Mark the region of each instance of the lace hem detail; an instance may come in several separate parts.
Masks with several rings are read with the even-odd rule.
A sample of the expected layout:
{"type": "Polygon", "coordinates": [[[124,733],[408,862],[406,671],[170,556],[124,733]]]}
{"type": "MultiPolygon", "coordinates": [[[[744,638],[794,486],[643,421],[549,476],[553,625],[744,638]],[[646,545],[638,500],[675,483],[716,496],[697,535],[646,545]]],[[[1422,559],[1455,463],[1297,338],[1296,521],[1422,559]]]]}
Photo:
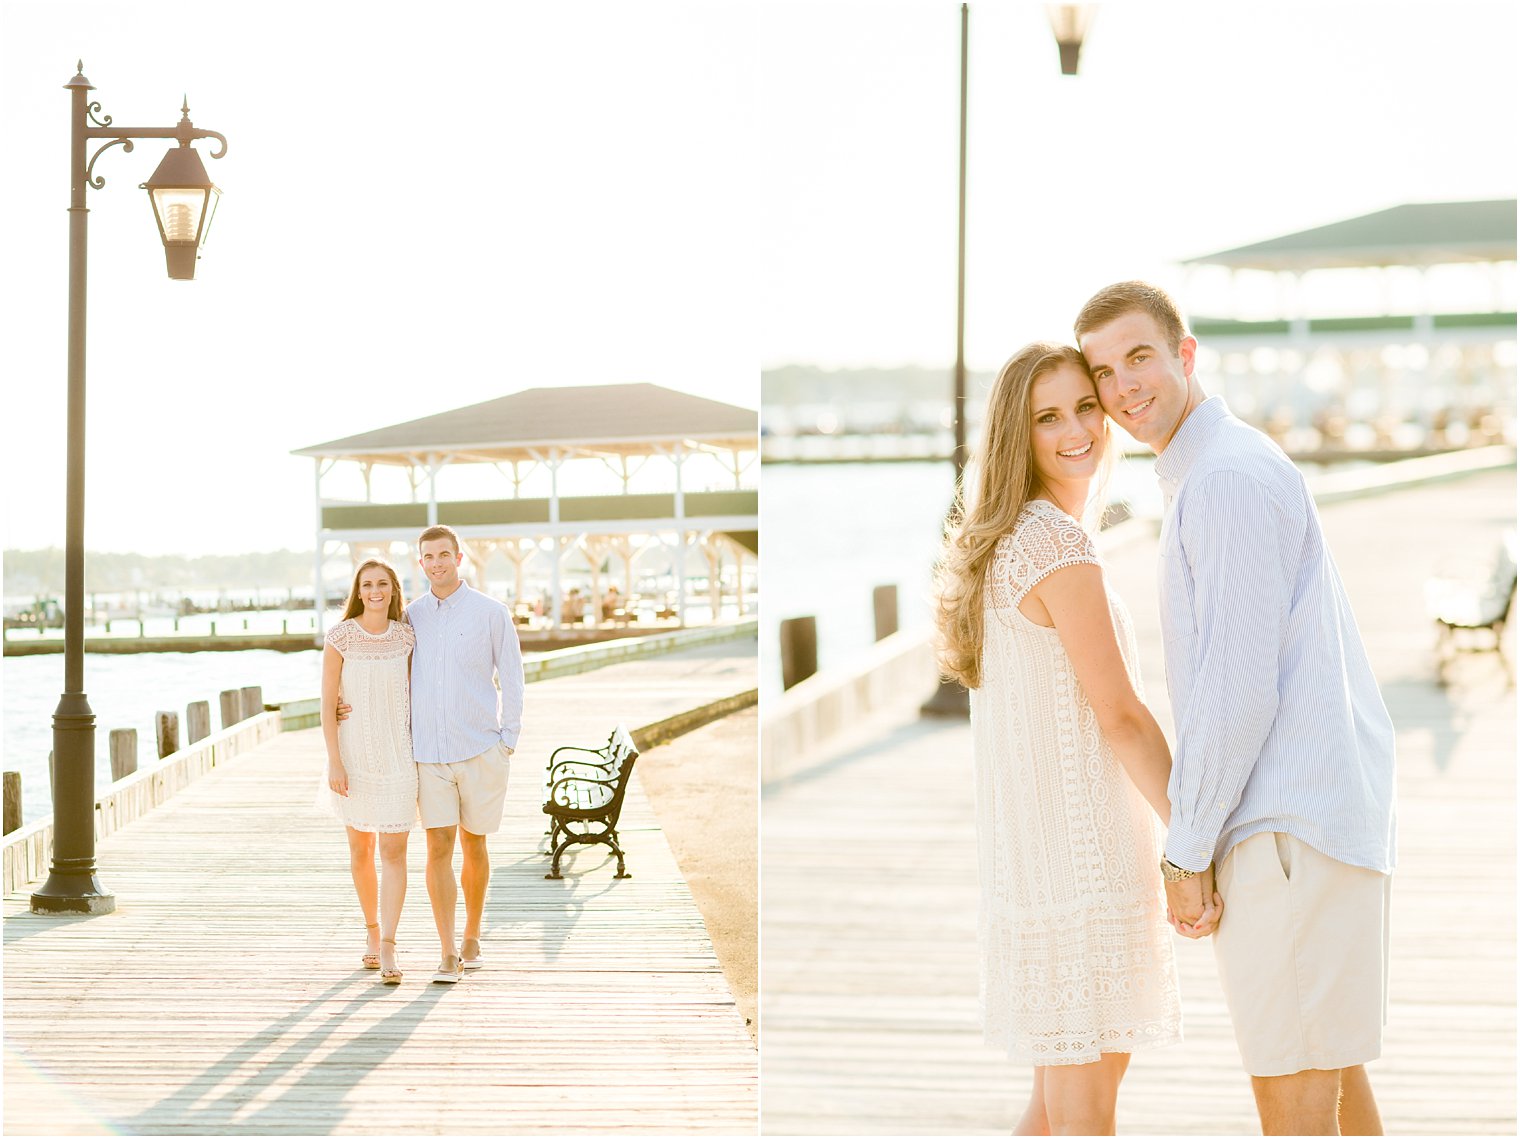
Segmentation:
{"type": "Polygon", "coordinates": [[[984,1038],[989,1046],[1005,1051],[1011,1059],[1041,1066],[1078,1065],[1097,1061],[1105,1053],[1132,1053],[1179,1043],[1183,1040],[1180,1024],[1175,1018],[1159,1018],[1116,1027],[1108,1027],[1095,1032],[1040,1035],[1020,1033],[997,1027],[984,1027],[984,1038]]]}

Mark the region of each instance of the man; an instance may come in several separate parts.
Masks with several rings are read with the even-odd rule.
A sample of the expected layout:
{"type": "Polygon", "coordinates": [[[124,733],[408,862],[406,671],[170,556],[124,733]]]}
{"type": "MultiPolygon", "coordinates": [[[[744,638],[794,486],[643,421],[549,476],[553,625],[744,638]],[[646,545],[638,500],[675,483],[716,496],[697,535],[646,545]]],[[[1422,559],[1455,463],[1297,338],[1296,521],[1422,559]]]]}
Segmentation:
{"type": "Polygon", "coordinates": [[[1381,1134],[1381,1120],[1363,1065],[1380,1055],[1386,1000],[1388,895],[1394,860],[1393,731],[1304,479],[1274,443],[1230,414],[1221,397],[1206,398],[1195,374],[1196,345],[1167,294],[1142,282],[1124,282],[1098,292],[1076,318],[1075,333],[1107,414],[1158,455],[1155,466],[1165,498],[1159,579],[1167,677],[1177,732],[1169,790],[1172,812],[1162,868],[1174,929],[1193,938],[1213,930],[1219,972],[1265,1134],[1381,1134]],[[1216,867],[1223,914],[1213,909],[1216,867]]]}
{"type": "Polygon", "coordinates": [[[407,606],[406,614],[417,635],[411,670],[412,750],[418,769],[418,810],[427,838],[426,882],[442,949],[442,961],[432,980],[448,984],[483,966],[480,932],[490,871],[486,837],[500,829],[510,764],[521,730],[524,678],[519,640],[509,608],[466,584],[459,576],[461,560],[457,535],[448,526],[433,526],[419,536],[419,563],[432,588],[407,606]],[[452,866],[456,834],[464,853],[459,886],[464,892],[466,919],[462,944],[455,945],[455,921],[458,892],[452,866]]]}

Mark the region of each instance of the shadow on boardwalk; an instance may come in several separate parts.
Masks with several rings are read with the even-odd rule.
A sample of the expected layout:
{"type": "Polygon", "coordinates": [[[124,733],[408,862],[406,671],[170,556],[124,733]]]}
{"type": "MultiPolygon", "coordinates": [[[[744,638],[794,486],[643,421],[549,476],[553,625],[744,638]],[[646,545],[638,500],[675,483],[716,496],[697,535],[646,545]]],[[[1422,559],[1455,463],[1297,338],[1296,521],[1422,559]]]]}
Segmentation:
{"type": "MultiPolygon", "coordinates": [[[[1007,1134],[1027,1095],[1031,1071],[984,1047],[978,1026],[976,929],[977,881],[969,726],[919,719],[910,705],[871,724],[814,757],[812,767],[765,796],[763,807],[764,1130],[770,1134],[1007,1134]]],[[[1508,471],[1322,508],[1322,517],[1398,733],[1399,865],[1394,881],[1390,1014],[1382,1059],[1369,1067],[1390,1134],[1515,1134],[1515,693],[1492,653],[1461,660],[1449,688],[1434,683],[1433,630],[1423,614],[1424,579],[1455,553],[1483,558],[1515,510],[1514,472],[1508,471]]],[[[1260,1131],[1207,944],[1177,941],[1186,1041],[1175,1048],[1136,1055],[1120,1095],[1119,1131],[1158,1134],[1254,1134],[1260,1131]]],[[[1115,554],[1109,571],[1135,617],[1149,700],[1171,739],[1155,603],[1154,541],[1115,554]]]]}

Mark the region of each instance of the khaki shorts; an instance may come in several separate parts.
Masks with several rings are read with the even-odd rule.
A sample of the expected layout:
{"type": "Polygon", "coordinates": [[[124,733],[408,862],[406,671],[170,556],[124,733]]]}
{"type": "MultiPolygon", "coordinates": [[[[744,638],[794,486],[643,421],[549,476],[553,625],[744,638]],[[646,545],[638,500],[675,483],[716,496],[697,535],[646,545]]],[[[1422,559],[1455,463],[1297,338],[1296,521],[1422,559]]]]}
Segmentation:
{"type": "Polygon", "coordinates": [[[1218,889],[1224,900],[1224,915],[1214,941],[1219,973],[1246,1073],[1263,1077],[1350,1067],[1379,1058],[1386,1019],[1390,876],[1333,860],[1291,835],[1264,831],[1235,845],[1218,871],[1218,889]]]}
{"type": "Polygon", "coordinates": [[[480,835],[495,833],[500,828],[511,760],[505,746],[499,743],[469,759],[452,763],[418,762],[418,808],[423,828],[428,829],[458,825],[470,833],[480,835]]]}

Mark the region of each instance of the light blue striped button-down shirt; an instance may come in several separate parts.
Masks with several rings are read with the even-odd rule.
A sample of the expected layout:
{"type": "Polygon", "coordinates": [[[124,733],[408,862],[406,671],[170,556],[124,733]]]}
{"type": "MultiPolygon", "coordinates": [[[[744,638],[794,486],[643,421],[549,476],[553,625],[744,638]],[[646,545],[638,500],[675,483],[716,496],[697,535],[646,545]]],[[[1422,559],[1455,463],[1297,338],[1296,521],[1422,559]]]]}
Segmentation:
{"type": "Polygon", "coordinates": [[[524,673],[518,636],[508,607],[463,583],[446,599],[440,600],[430,590],[408,604],[406,613],[416,633],[411,682],[412,745],[416,762],[447,763],[470,759],[499,742],[515,750],[520,733],[524,688],[524,673]]]}
{"type": "Polygon", "coordinates": [[[1195,408],[1154,464],[1166,502],[1161,538],[1160,593],[1167,677],[1177,736],[1169,793],[1173,809],[1165,856],[1179,867],[1200,870],[1252,834],[1286,831],[1337,861],[1386,873],[1394,869],[1394,734],[1340,579],[1326,546],[1313,500],[1301,474],[1273,442],[1232,415],[1217,395],[1195,408]]]}

